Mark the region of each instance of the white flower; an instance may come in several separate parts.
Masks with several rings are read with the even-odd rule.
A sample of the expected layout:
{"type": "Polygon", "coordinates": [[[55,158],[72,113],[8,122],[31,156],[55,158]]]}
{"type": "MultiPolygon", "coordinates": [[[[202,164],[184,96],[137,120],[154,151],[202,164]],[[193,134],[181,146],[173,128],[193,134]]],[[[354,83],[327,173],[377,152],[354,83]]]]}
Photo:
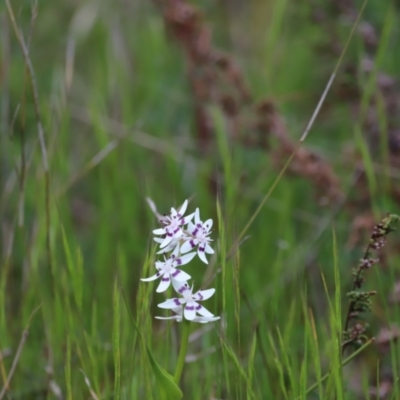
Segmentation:
{"type": "Polygon", "coordinates": [[[201,316],[210,318],[215,316],[200,304],[197,302],[200,301],[206,300],[209,298],[215,293],[215,289],[200,290],[194,294],[192,292],[193,289],[188,286],[187,282],[179,282],[173,279],[173,286],[177,293],[181,294],[183,298],[177,298],[169,299],[162,303],[158,304],[158,307],[166,309],[174,309],[180,306],[183,306],[183,314],[186,319],[192,321],[196,318],[196,313],[200,314],[201,316]]]}
{"type": "Polygon", "coordinates": [[[181,248],[181,252],[184,253],[194,249],[197,245],[197,253],[199,257],[204,263],[208,264],[205,253],[212,254],[215,252],[208,243],[213,240],[209,237],[213,223],[212,219],[209,219],[203,223],[200,219],[199,208],[197,208],[195,212],[195,222],[194,224],[190,222],[189,223],[187,231],[192,237],[185,241],[181,248]]]}
{"type": "Polygon", "coordinates": [[[186,199],[178,212],[175,208],[171,208],[170,215],[165,216],[161,222],[167,226],[152,231],[157,235],[166,235],[161,244],[159,248],[163,248],[170,244],[174,239],[181,238],[184,234],[182,226],[190,222],[194,215],[193,213],[185,217],[183,216],[187,208],[188,202],[186,199]]]}
{"type": "MultiPolygon", "coordinates": [[[[183,238],[186,238],[185,232],[183,230],[184,235],[180,238],[173,238],[171,242],[165,247],[158,251],[157,254],[160,254],[167,253],[175,249],[180,243],[183,238]]],[[[154,237],[153,240],[160,244],[163,243],[164,239],[162,238],[154,237]]]]}
{"type": "Polygon", "coordinates": [[[180,282],[184,282],[191,278],[188,274],[181,270],[176,267],[184,265],[191,261],[194,257],[196,253],[194,252],[186,254],[183,256],[178,257],[179,253],[179,244],[175,249],[171,256],[163,262],[159,261],[156,261],[155,265],[158,270],[156,274],[148,278],[143,278],[140,280],[147,282],[155,280],[161,277],[160,283],[156,290],[158,292],[163,292],[170,286],[171,280],[180,282]]]}
{"type": "MultiPolygon", "coordinates": [[[[179,306],[172,309],[172,311],[177,315],[173,315],[168,317],[162,317],[158,316],[154,317],[157,319],[164,320],[176,320],[177,322],[181,322],[183,318],[183,306],[179,306]]],[[[220,319],[220,317],[218,316],[206,317],[201,316],[197,316],[191,321],[195,322],[202,323],[204,324],[209,322],[213,322],[220,319]]]]}

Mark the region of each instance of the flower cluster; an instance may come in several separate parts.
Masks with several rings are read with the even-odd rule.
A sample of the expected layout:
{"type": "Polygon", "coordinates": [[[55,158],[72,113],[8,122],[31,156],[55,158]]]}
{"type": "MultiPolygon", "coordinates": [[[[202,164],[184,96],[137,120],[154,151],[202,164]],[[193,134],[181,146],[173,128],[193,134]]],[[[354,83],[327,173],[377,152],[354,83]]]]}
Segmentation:
{"type": "Polygon", "coordinates": [[[183,318],[194,322],[205,323],[217,320],[221,317],[215,316],[198,302],[209,299],[215,293],[215,289],[200,290],[193,294],[193,287],[189,286],[188,281],[192,277],[180,268],[182,266],[188,264],[197,254],[202,262],[209,264],[206,255],[215,253],[210,244],[211,240],[210,236],[213,223],[212,219],[201,221],[198,207],[194,213],[184,216],[188,205],[187,199],[178,210],[171,208],[170,214],[163,216],[157,213],[156,207],[151,200],[147,199],[152,210],[163,227],[152,231],[157,236],[153,239],[158,243],[160,250],[156,253],[163,256],[163,261],[156,260],[155,267],[157,271],[152,277],[140,279],[146,282],[160,279],[156,292],[165,292],[172,282],[173,289],[182,297],[171,298],[157,306],[164,309],[170,309],[176,314],[169,317],[155,317],[159,319],[174,319],[181,323],[183,318]]]}

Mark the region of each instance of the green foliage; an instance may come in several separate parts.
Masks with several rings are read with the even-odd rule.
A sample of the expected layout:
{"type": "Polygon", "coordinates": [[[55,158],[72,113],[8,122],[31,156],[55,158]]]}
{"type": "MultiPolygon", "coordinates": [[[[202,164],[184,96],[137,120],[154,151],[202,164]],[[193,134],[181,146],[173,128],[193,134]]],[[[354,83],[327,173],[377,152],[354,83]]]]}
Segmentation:
{"type": "MultiPolygon", "coordinates": [[[[378,88],[380,70],[399,78],[398,6],[377,0],[369,0],[364,17],[378,28],[379,40],[371,74],[361,72],[366,50],[358,34],[353,37],[325,103],[304,146],[320,155],[338,176],[345,199],[339,204],[324,207],[317,199],[316,183],[290,169],[279,176],[280,168],[289,159],[277,154],[273,137],[269,147],[249,146],[255,132],[248,130],[242,143],[232,134],[233,124],[216,104],[206,104],[214,130],[207,150],[200,143],[185,56],[164,24],[157,2],[82,1],[59,4],[46,0],[36,3],[11,1],[17,26],[28,48],[38,92],[38,107],[47,157],[48,172],[40,144],[32,83],[5,1],[0,4],[0,236],[0,374],[2,386],[9,375],[32,310],[42,305],[30,325],[9,384],[10,398],[21,399],[68,399],[214,399],[367,399],[378,369],[389,368],[395,383],[399,378],[400,345],[392,340],[383,354],[370,340],[363,340],[356,352],[342,355],[341,344],[347,301],[358,303],[364,312],[368,338],[400,318],[399,306],[388,298],[399,275],[396,234],[390,236],[382,265],[367,273],[364,290],[351,290],[352,272],[366,243],[363,237],[352,247],[348,245],[353,219],[373,212],[377,221],[389,211],[398,213],[398,170],[390,164],[389,119],[385,112],[385,94],[378,88]],[[197,287],[217,287],[216,296],[206,305],[222,321],[191,328],[188,355],[179,388],[168,371],[174,371],[178,357],[181,332],[179,323],[154,320],[153,316],[166,313],[155,306],[164,299],[154,291],[152,284],[140,284],[140,278],[151,274],[156,256],[150,238],[156,222],[144,199],[151,196],[162,214],[189,197],[191,212],[197,206],[214,220],[213,242],[216,253],[207,267],[198,263],[191,272],[197,287]],[[356,84],[360,87],[360,116],[354,119],[352,104],[339,96],[342,86],[356,84]],[[376,103],[377,121],[382,133],[374,143],[364,131],[372,97],[376,103]],[[360,70],[359,83],[347,74],[353,64],[360,70]],[[355,186],[362,168],[365,186],[355,186]],[[121,289],[125,293],[127,308],[121,302],[121,289]],[[360,382],[355,391],[350,380],[360,382]]],[[[327,5],[325,23],[318,23],[309,1],[198,2],[206,21],[213,21],[214,43],[238,60],[254,98],[274,101],[291,139],[298,141],[339,58],[325,49],[333,33],[342,48],[352,30],[347,18],[338,18],[327,5]]],[[[251,110],[245,107],[246,126],[253,126],[251,110]]],[[[392,396],[400,396],[396,384],[392,396]]],[[[313,3],[325,7],[324,0],[313,3]]]]}
{"type": "MultiPolygon", "coordinates": [[[[140,339],[144,344],[148,358],[150,364],[155,378],[155,384],[160,397],[164,399],[171,400],[177,400],[181,399],[183,395],[180,389],[173,379],[175,378],[159,365],[146,342],[144,337],[135,320],[132,315],[132,321],[135,332],[139,335],[140,339]]],[[[115,299],[120,296],[117,294],[115,289],[114,294],[115,302],[119,305],[119,300],[115,299]]],[[[126,304],[127,308],[128,306],[127,302],[126,304]]]]}

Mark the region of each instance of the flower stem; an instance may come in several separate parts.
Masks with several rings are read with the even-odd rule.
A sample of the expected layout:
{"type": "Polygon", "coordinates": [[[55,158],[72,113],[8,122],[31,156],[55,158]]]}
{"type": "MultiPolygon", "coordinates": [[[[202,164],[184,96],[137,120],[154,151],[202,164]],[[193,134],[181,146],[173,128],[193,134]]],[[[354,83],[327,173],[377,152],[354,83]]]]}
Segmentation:
{"type": "Polygon", "coordinates": [[[180,349],[178,359],[174,376],[174,380],[176,384],[179,384],[185,361],[187,350],[189,338],[190,328],[190,321],[184,318],[183,317],[182,326],[183,324],[182,331],[181,345],[180,349]]]}

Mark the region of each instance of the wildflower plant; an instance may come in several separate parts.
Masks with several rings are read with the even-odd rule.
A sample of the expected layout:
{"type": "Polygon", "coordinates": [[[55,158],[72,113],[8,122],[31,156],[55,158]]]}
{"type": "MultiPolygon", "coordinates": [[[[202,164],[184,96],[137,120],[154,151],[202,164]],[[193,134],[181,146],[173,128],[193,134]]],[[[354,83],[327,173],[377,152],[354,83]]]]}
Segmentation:
{"type": "Polygon", "coordinates": [[[197,322],[203,324],[219,320],[220,316],[215,316],[200,303],[212,297],[215,292],[214,288],[194,292],[193,287],[188,282],[192,277],[181,267],[186,267],[197,255],[203,263],[208,264],[206,254],[213,254],[214,250],[211,246],[212,239],[210,237],[213,221],[209,219],[203,222],[200,217],[200,211],[198,207],[194,213],[185,216],[188,204],[187,199],[179,209],[171,208],[169,215],[160,215],[157,211],[155,204],[151,199],[146,199],[162,227],[154,230],[154,241],[160,245],[157,254],[163,259],[155,261],[155,274],[147,278],[140,279],[145,282],[160,280],[156,291],[160,293],[165,291],[172,285],[177,297],[170,298],[159,304],[158,308],[170,310],[175,314],[168,316],[156,316],[155,318],[162,320],[175,320],[183,323],[181,345],[174,377],[174,381],[178,384],[182,372],[188,344],[191,322],[197,322]]]}
{"type": "Polygon", "coordinates": [[[349,345],[355,345],[360,346],[369,339],[366,334],[367,326],[363,320],[363,315],[371,310],[371,298],[378,292],[374,291],[363,291],[362,287],[365,281],[365,277],[366,273],[370,268],[379,263],[379,259],[373,257],[373,254],[385,247],[387,235],[395,230],[394,226],[400,219],[400,217],[394,214],[388,214],[383,218],[381,222],[374,226],[373,230],[363,256],[360,260],[357,267],[353,271],[353,286],[351,291],[347,293],[349,303],[347,313],[345,320],[342,344],[342,353],[349,345]]]}

